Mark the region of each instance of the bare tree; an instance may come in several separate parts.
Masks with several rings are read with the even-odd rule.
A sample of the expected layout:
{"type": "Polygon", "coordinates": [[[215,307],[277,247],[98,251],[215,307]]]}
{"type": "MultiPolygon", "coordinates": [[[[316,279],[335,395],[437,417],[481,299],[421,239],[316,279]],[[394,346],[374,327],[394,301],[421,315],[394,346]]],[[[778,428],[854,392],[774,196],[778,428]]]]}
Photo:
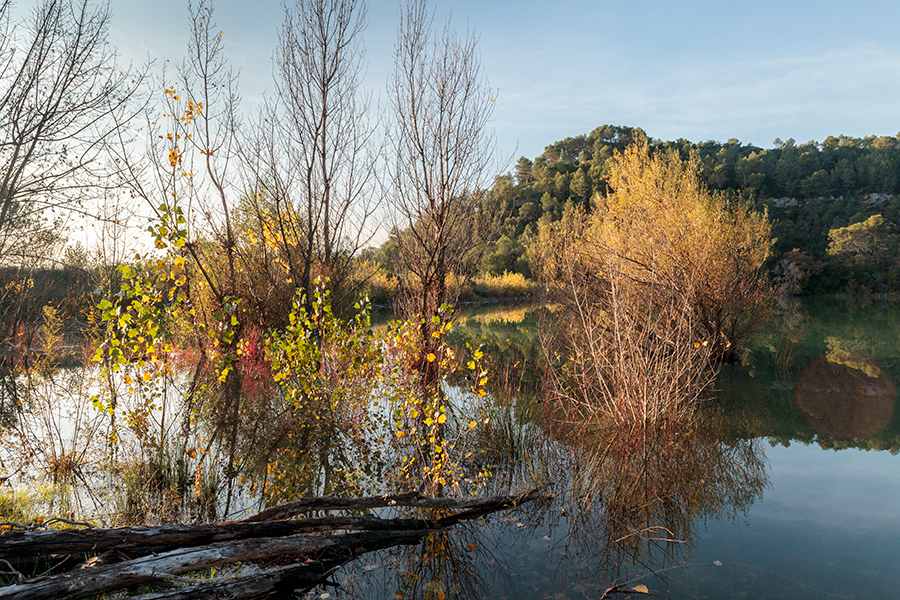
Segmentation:
{"type": "Polygon", "coordinates": [[[272,238],[293,283],[309,291],[317,267],[337,284],[346,277],[350,262],[367,239],[365,225],[375,206],[372,187],[376,154],[372,147],[374,127],[368,116],[369,100],[359,89],[364,70],[361,36],[366,24],[366,5],[359,0],[303,0],[286,9],[276,54],[276,101],[267,108],[251,152],[252,213],[272,226],[272,238]]]}
{"type": "MultiPolygon", "coordinates": [[[[106,38],[110,17],[108,4],[93,6],[86,0],[40,0],[18,26],[13,24],[11,0],[0,0],[0,266],[3,280],[0,284],[0,341],[7,344],[26,320],[34,320],[35,295],[42,291],[33,289],[32,270],[55,255],[63,244],[66,225],[73,216],[95,214],[87,203],[102,196],[110,188],[106,157],[107,144],[118,134],[140,106],[133,103],[145,73],[119,67],[106,38]]],[[[15,405],[18,384],[8,358],[0,360],[0,409],[15,405]]]]}
{"type": "Polygon", "coordinates": [[[408,312],[423,318],[422,341],[426,346],[431,338],[432,318],[448,298],[447,275],[467,276],[472,266],[471,251],[478,243],[479,235],[474,229],[476,204],[472,197],[488,185],[487,177],[495,155],[495,139],[488,125],[492,112],[494,94],[482,72],[476,48],[477,38],[471,31],[461,38],[448,22],[439,36],[435,34],[425,0],[411,0],[402,14],[394,60],[394,70],[388,81],[388,90],[393,116],[388,135],[392,158],[389,169],[394,199],[394,221],[399,249],[406,271],[405,284],[413,293],[414,305],[408,312]]]}
{"type": "Polygon", "coordinates": [[[60,213],[86,212],[84,203],[106,184],[108,172],[105,168],[106,145],[127,121],[128,113],[143,74],[119,68],[115,54],[108,46],[106,38],[110,15],[107,3],[93,8],[87,0],[42,0],[22,26],[22,33],[11,27],[10,2],[5,0],[0,5],[0,172],[0,260],[6,264],[35,256],[46,258],[42,253],[57,239],[61,222],[60,213]]]}

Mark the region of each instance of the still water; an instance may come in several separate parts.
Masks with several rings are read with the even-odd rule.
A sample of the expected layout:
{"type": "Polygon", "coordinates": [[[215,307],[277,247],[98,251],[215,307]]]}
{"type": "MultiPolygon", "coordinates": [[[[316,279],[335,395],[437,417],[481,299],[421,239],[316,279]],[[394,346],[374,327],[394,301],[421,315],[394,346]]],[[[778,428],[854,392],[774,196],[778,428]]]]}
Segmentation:
{"type": "MultiPolygon", "coordinates": [[[[420,544],[364,555],[337,571],[331,578],[338,585],[307,591],[305,598],[382,598],[447,600],[453,598],[545,599],[658,598],[900,598],[900,412],[895,408],[900,371],[900,303],[815,300],[782,303],[772,326],[740,359],[722,370],[696,422],[658,432],[630,433],[599,424],[575,422],[560,408],[547,405],[541,395],[542,362],[537,317],[529,305],[497,305],[464,311],[455,330],[456,341],[483,344],[494,381],[490,426],[477,439],[482,465],[495,474],[482,494],[506,494],[542,485],[554,498],[431,535],[420,544]]],[[[105,422],[89,404],[61,401],[57,391],[48,390],[47,414],[35,412],[28,456],[57,458],[94,452],[105,422]],[[68,406],[72,414],[56,415],[68,406]]],[[[72,370],[58,386],[81,399],[90,396],[93,383],[86,372],[72,370]]],[[[255,496],[235,496],[241,508],[254,508],[255,496]]],[[[162,410],[160,428],[182,426],[162,410]]],[[[281,466],[286,474],[297,475],[299,461],[281,466]]],[[[93,503],[111,504],[99,495],[93,503]]]]}
{"type": "MultiPolygon", "coordinates": [[[[818,300],[782,304],[774,326],[737,363],[724,368],[702,413],[699,431],[669,432],[635,446],[620,433],[588,430],[573,438],[540,407],[538,373],[520,373],[520,392],[507,403],[505,427],[519,465],[510,487],[550,478],[553,501],[496,515],[481,523],[438,536],[419,546],[368,556],[334,576],[343,587],[313,590],[306,597],[577,599],[644,597],[643,592],[670,598],[890,598],[900,596],[900,413],[895,409],[896,383],[900,378],[900,309],[893,303],[818,300]]],[[[540,363],[534,315],[524,307],[496,307],[470,312],[461,320],[460,335],[483,338],[507,364],[540,363]]]]}

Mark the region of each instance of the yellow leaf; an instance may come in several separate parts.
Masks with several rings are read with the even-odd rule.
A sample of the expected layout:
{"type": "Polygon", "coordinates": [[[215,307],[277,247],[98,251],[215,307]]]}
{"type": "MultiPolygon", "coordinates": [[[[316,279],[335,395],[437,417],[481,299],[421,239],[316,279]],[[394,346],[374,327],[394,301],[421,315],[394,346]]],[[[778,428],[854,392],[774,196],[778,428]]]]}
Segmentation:
{"type": "Polygon", "coordinates": [[[426,358],[427,358],[428,362],[433,362],[437,359],[436,358],[435,354],[431,353],[429,353],[426,358]]]}
{"type": "Polygon", "coordinates": [[[631,589],[633,590],[632,591],[644,594],[649,594],[649,591],[646,585],[640,584],[631,589]]]}
{"type": "Polygon", "coordinates": [[[440,424],[442,424],[446,422],[446,415],[444,414],[442,414],[438,416],[437,422],[440,424]]]}

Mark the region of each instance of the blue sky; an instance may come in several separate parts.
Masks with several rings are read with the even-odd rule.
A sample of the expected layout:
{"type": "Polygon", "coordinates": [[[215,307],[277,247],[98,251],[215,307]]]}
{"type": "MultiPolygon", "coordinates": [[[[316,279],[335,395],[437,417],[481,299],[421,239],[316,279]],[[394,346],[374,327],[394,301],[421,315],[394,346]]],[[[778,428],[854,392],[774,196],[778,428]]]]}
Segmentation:
{"type": "MultiPolygon", "coordinates": [[[[893,135],[900,131],[900,38],[896,34],[900,5],[897,1],[829,2],[825,1],[757,0],[753,2],[625,0],[560,0],[556,2],[434,1],[438,25],[451,13],[456,28],[476,28],[484,70],[498,92],[493,123],[500,147],[505,155],[536,157],[548,143],[589,131],[602,124],[641,126],[654,138],[724,141],[731,138],[769,148],[775,138],[820,141],[829,135],[893,135]]],[[[271,57],[282,16],[281,3],[271,0],[250,1],[220,0],[214,5],[233,65],[240,70],[244,110],[252,110],[266,89],[271,89],[271,57]]],[[[113,15],[111,39],[129,59],[179,60],[184,50],[187,27],[186,0],[112,0],[113,15]]],[[[369,5],[370,24],[365,34],[369,66],[366,84],[379,94],[391,65],[399,2],[389,1],[369,5]]]]}

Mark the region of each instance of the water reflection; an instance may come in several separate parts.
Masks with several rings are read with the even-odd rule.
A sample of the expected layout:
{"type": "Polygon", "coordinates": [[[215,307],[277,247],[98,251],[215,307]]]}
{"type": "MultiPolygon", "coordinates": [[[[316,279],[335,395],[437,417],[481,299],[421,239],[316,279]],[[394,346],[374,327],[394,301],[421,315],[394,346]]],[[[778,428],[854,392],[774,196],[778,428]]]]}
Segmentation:
{"type": "MultiPolygon", "coordinates": [[[[416,546],[396,548],[365,558],[336,575],[342,597],[420,599],[463,598],[600,598],[608,589],[621,584],[623,591],[644,584],[653,593],[666,593],[668,578],[688,563],[695,539],[708,519],[741,517],[761,497],[768,484],[764,451],[759,441],[742,439],[723,442],[721,432],[701,416],[653,430],[621,430],[602,422],[574,423],[538,404],[531,407],[498,401],[489,430],[479,441],[485,452],[480,458],[492,467],[495,476],[484,494],[499,495],[543,481],[556,496],[552,502],[532,504],[445,532],[434,532],[416,546]]],[[[334,589],[311,591],[309,599],[336,593],[334,589]]]]}
{"type": "Polygon", "coordinates": [[[796,384],[796,404],[814,430],[819,434],[848,439],[866,439],[890,424],[893,417],[896,394],[896,386],[887,375],[871,360],[857,354],[845,352],[834,352],[809,364],[801,373],[796,384]]]}
{"type": "Polygon", "coordinates": [[[770,437],[784,445],[794,442],[815,443],[824,448],[859,448],[900,451],[900,411],[895,410],[897,381],[900,376],[900,347],[897,342],[900,331],[900,312],[893,303],[873,303],[870,307],[839,300],[812,300],[802,303],[785,303],[771,331],[741,357],[741,365],[727,365],[720,373],[712,409],[731,437],[770,437]]]}
{"type": "Polygon", "coordinates": [[[742,514],[761,497],[767,483],[764,454],[759,443],[753,440],[739,440],[729,443],[722,442],[716,432],[696,418],[653,430],[634,429],[625,431],[598,423],[566,428],[550,425],[554,436],[564,443],[560,458],[570,474],[566,489],[560,489],[560,505],[569,517],[567,547],[578,564],[594,564],[592,576],[612,585],[643,575],[658,573],[684,559],[693,545],[695,528],[708,518],[733,517],[742,514]]]}
{"type": "MultiPolygon", "coordinates": [[[[462,526],[451,531],[437,532],[428,535],[417,545],[396,547],[375,556],[368,557],[342,574],[342,586],[350,597],[383,598],[396,598],[400,600],[459,598],[482,598],[491,591],[491,578],[479,567],[485,564],[484,555],[476,550],[481,527],[462,526]]],[[[308,597],[319,597],[316,591],[308,597]]]]}
{"type": "MultiPolygon", "coordinates": [[[[900,310],[859,310],[836,302],[822,306],[792,305],[783,316],[783,327],[722,372],[715,395],[694,418],[655,430],[613,428],[602,422],[578,423],[564,410],[552,409],[540,398],[541,360],[536,344],[536,321],[529,310],[503,306],[503,315],[460,319],[459,336],[482,340],[496,386],[489,428],[480,428],[473,449],[473,469],[488,468],[494,475],[483,494],[503,494],[548,481],[557,497],[552,504],[535,505],[447,532],[435,532],[421,544],[368,555],[334,575],[344,588],[319,590],[315,595],[386,598],[495,597],[522,598],[599,598],[613,585],[646,585],[650,592],[664,595],[675,574],[705,554],[706,566],[730,587],[723,592],[765,589],[765,581],[729,579],[711,560],[729,561],[722,550],[736,539],[713,519],[740,518],[766,492],[769,480],[762,443],[814,442],[824,447],[900,448],[900,415],[894,410],[900,365],[897,341],[900,310]],[[703,536],[707,523],[714,535],[703,536]]],[[[304,412],[289,410],[284,397],[272,393],[255,395],[245,391],[237,448],[244,472],[271,489],[267,502],[314,493],[358,494],[383,481],[399,448],[364,443],[362,432],[378,439],[383,432],[348,405],[346,411],[304,412]]],[[[764,538],[754,529],[753,554],[746,552],[733,562],[777,571],[769,538],[788,542],[808,519],[808,504],[822,505],[822,495],[809,492],[816,486],[852,491],[862,489],[863,474],[850,485],[822,484],[822,474],[834,470],[830,462],[816,470],[796,450],[812,455],[819,448],[796,446],[775,450],[792,453],[782,463],[797,471],[780,475],[782,497],[788,497],[784,481],[795,483],[789,497],[800,508],[784,518],[784,501],[766,502],[777,535],[764,538]]],[[[798,559],[782,570],[803,580],[802,561],[827,563],[847,540],[834,536],[832,557],[821,550],[829,532],[804,545],[796,542],[787,553],[798,559]]],[[[865,529],[867,515],[846,512],[843,496],[826,506],[856,529],[885,531],[885,527],[865,529]]],[[[689,590],[706,593],[712,584],[693,566],[689,590]]],[[[856,453],[855,475],[877,453],[856,453]]],[[[872,555],[889,563],[892,557],[872,545],[872,555]]],[[[258,501],[262,491],[252,488],[246,494],[258,501]]],[[[887,469],[871,479],[891,480],[887,469]]],[[[820,453],[831,461],[836,453],[820,453]]]]}

